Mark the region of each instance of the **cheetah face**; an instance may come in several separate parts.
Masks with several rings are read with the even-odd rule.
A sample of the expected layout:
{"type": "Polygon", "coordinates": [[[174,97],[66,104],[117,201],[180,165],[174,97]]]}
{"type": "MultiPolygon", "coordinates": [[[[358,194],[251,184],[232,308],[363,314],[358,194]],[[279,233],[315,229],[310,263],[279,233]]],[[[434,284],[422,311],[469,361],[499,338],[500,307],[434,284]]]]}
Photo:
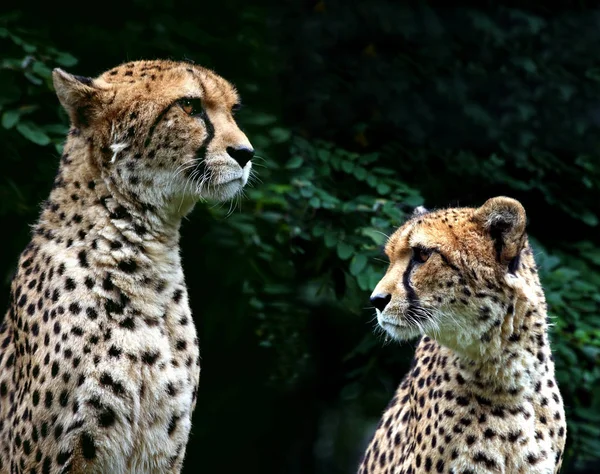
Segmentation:
{"type": "Polygon", "coordinates": [[[211,71],[189,63],[146,61],[136,61],[111,69],[95,79],[73,76],[60,70],[54,71],[54,81],[58,96],[71,118],[72,126],[94,146],[97,167],[105,180],[116,193],[132,197],[135,201],[181,214],[186,213],[196,201],[205,199],[226,200],[237,195],[247,183],[251,174],[254,151],[246,136],[237,125],[233,114],[240,108],[240,98],[231,84],[211,71]]]}
{"type": "Polygon", "coordinates": [[[386,245],[385,251],[390,261],[387,271],[372,293],[371,302],[376,307],[378,325],[394,339],[403,340],[426,334],[444,344],[454,348],[471,345],[495,325],[500,325],[511,304],[511,288],[519,278],[518,267],[531,258],[523,249],[526,244],[524,210],[520,203],[510,198],[498,197],[489,200],[479,209],[462,208],[428,212],[422,209],[392,235],[386,245]]]}

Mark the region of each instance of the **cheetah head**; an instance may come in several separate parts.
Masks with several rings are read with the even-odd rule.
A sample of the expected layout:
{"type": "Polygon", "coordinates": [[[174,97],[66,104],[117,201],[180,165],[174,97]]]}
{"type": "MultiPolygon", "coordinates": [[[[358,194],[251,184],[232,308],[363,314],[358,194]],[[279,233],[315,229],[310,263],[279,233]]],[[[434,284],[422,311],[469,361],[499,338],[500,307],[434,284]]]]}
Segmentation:
{"type": "Polygon", "coordinates": [[[146,205],[162,208],[171,208],[176,212],[185,213],[200,199],[226,200],[236,196],[247,183],[251,172],[254,151],[247,137],[236,124],[234,113],[240,106],[240,99],[234,87],[212,71],[193,64],[168,61],[134,61],[112,69],[95,78],[75,76],[56,68],[53,73],[54,84],[59,100],[69,115],[72,127],[71,134],[81,136],[93,152],[90,159],[113,193],[127,196],[146,205]]]}
{"type": "Polygon", "coordinates": [[[535,268],[525,233],[526,219],[525,211],[520,203],[507,197],[497,197],[489,200],[479,209],[465,208],[447,209],[434,212],[418,209],[412,217],[389,238],[385,250],[390,262],[387,271],[372,293],[371,302],[376,307],[378,325],[394,339],[404,340],[425,334],[454,349],[464,348],[478,351],[488,332],[501,325],[514,300],[515,288],[532,287],[535,268]]]}

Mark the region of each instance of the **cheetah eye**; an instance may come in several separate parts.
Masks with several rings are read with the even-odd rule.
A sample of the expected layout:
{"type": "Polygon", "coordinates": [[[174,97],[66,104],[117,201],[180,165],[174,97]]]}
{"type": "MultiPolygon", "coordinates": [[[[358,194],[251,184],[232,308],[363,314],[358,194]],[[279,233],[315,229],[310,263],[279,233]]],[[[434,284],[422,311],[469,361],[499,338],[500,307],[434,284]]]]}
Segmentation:
{"type": "Polygon", "coordinates": [[[200,98],[184,98],[179,101],[179,104],[184,111],[186,113],[191,116],[199,115],[202,111],[202,104],[200,98]]]}
{"type": "Polygon", "coordinates": [[[423,247],[416,247],[412,248],[412,260],[418,263],[424,263],[428,260],[431,255],[432,251],[432,249],[428,249],[423,247]]]}
{"type": "Polygon", "coordinates": [[[231,109],[231,113],[234,114],[240,110],[241,110],[242,106],[240,103],[237,103],[233,105],[231,109]]]}

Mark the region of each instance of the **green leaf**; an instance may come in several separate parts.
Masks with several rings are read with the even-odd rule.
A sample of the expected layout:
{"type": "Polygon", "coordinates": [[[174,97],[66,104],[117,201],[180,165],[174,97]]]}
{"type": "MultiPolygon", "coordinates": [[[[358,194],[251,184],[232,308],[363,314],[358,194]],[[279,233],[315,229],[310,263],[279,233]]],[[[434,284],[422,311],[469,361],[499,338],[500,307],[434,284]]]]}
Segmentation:
{"type": "Polygon", "coordinates": [[[30,72],[25,72],[24,75],[29,81],[36,85],[42,85],[43,83],[43,81],[41,79],[30,72]]]}
{"type": "Polygon", "coordinates": [[[317,153],[318,158],[323,161],[327,161],[331,158],[331,154],[330,151],[323,149],[319,149],[317,153]]]}
{"type": "Polygon", "coordinates": [[[77,58],[76,58],[72,55],[68,53],[62,52],[60,52],[56,55],[55,60],[58,64],[62,66],[69,67],[76,65],[78,62],[77,58]]]}
{"type": "Polygon", "coordinates": [[[50,138],[35,124],[28,121],[17,123],[16,128],[25,138],[38,145],[44,146],[50,143],[50,138]]]}
{"type": "Polygon", "coordinates": [[[341,166],[342,170],[347,173],[351,173],[354,168],[354,163],[353,163],[349,161],[342,161],[341,166]]]}
{"type": "Polygon", "coordinates": [[[364,180],[367,176],[367,171],[365,168],[358,166],[356,167],[355,167],[353,172],[355,177],[359,180],[364,180]]]}
{"type": "Polygon", "coordinates": [[[391,186],[385,183],[379,183],[377,186],[377,190],[380,194],[384,195],[388,194],[391,190],[391,186]]]}
{"type": "Polygon", "coordinates": [[[355,276],[359,275],[365,267],[367,263],[367,258],[364,254],[360,253],[359,254],[355,254],[350,263],[349,269],[351,274],[355,276]]]}
{"type": "Polygon", "coordinates": [[[417,194],[411,194],[404,199],[402,203],[406,206],[410,208],[413,208],[424,205],[424,201],[423,197],[417,194]]]}
{"type": "Polygon", "coordinates": [[[342,241],[339,241],[337,245],[337,253],[340,258],[344,260],[348,259],[354,252],[354,248],[350,245],[342,241]]]}
{"type": "Polygon", "coordinates": [[[44,78],[50,78],[52,73],[51,69],[44,64],[43,62],[37,61],[33,64],[32,69],[32,71],[39,76],[43,77],[44,78]]]}
{"type": "Polygon", "coordinates": [[[325,245],[329,248],[333,248],[338,240],[338,234],[331,230],[332,229],[327,229],[325,233],[324,239],[325,245]]]}
{"type": "Polygon", "coordinates": [[[300,167],[303,163],[303,161],[304,161],[302,157],[298,155],[296,155],[291,158],[287,163],[285,167],[288,169],[296,169],[300,167]]]}
{"type": "Polygon", "coordinates": [[[277,117],[271,114],[263,113],[257,112],[259,113],[255,113],[244,119],[244,122],[249,124],[263,126],[269,125],[277,121],[277,117]]]}
{"type": "Polygon", "coordinates": [[[362,228],[360,231],[361,234],[367,237],[371,238],[376,245],[383,245],[387,240],[387,236],[377,229],[373,228],[362,228]]]}
{"type": "Polygon", "coordinates": [[[18,121],[20,117],[20,112],[17,110],[12,109],[14,110],[7,110],[2,116],[2,124],[3,128],[8,129],[12,128],[18,121]]]}
{"type": "Polygon", "coordinates": [[[269,132],[275,143],[281,143],[285,142],[289,140],[291,136],[291,132],[287,129],[286,129],[279,127],[274,127],[269,132]]]}
{"type": "Polygon", "coordinates": [[[598,218],[596,215],[589,211],[585,211],[584,213],[580,215],[580,218],[588,225],[594,227],[598,225],[598,218]]]}

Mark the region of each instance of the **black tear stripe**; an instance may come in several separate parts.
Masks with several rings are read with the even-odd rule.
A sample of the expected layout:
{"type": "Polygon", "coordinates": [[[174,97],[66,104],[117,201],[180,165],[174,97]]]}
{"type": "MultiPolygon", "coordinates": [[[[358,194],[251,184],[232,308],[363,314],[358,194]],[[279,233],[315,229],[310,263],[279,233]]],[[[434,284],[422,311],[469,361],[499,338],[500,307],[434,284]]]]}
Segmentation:
{"type": "Polygon", "coordinates": [[[215,134],[215,130],[214,126],[210,120],[207,113],[203,110],[201,117],[205,125],[207,135],[203,142],[197,151],[195,157],[198,161],[198,164],[189,172],[198,171],[204,174],[205,168],[205,160],[207,152],[207,149],[213,139],[215,134]]]}
{"type": "Polygon", "coordinates": [[[419,300],[414,289],[411,285],[410,279],[413,268],[414,269],[416,262],[411,259],[402,277],[403,285],[407,295],[407,299],[409,303],[408,312],[412,312],[413,316],[420,317],[420,312],[416,311],[420,309],[421,307],[419,303],[419,300]]]}

